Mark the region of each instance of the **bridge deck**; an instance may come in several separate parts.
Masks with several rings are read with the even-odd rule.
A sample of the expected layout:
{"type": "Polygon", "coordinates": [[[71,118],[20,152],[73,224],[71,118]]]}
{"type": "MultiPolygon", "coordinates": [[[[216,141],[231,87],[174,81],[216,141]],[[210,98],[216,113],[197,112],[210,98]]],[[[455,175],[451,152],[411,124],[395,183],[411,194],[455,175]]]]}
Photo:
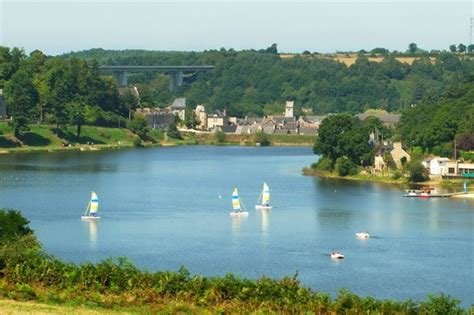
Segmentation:
{"type": "Polygon", "coordinates": [[[106,71],[127,71],[125,72],[139,71],[172,72],[176,71],[185,72],[193,72],[213,70],[214,66],[208,65],[203,66],[100,66],[99,69],[106,71]]]}

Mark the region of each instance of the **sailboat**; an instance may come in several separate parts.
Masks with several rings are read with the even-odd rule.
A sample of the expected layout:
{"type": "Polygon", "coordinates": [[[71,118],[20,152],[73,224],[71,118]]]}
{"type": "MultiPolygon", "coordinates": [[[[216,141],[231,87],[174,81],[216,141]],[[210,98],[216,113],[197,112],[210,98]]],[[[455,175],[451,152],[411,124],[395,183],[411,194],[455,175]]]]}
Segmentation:
{"type": "Polygon", "coordinates": [[[91,193],[91,197],[87,207],[84,213],[81,217],[82,220],[89,220],[100,219],[100,216],[97,215],[99,206],[99,202],[97,194],[93,191],[91,193]]]}
{"type": "Polygon", "coordinates": [[[238,189],[236,188],[234,188],[232,196],[232,203],[233,211],[229,214],[232,216],[248,216],[249,213],[246,211],[242,211],[241,207],[241,203],[240,198],[238,194],[238,189]]]}
{"type": "Polygon", "coordinates": [[[273,207],[269,205],[270,201],[270,190],[268,185],[264,182],[263,184],[263,188],[259,198],[257,202],[258,204],[254,207],[258,210],[265,209],[270,209],[273,207]]]}

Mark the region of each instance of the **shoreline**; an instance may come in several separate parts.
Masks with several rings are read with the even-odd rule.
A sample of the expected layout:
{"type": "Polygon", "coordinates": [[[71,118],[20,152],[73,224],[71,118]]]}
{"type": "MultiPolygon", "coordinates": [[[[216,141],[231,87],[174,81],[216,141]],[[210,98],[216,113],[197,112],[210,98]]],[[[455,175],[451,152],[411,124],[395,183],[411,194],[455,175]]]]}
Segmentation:
{"type": "MultiPolygon", "coordinates": [[[[459,187],[461,188],[465,180],[466,179],[452,180],[431,180],[423,182],[410,182],[406,179],[399,179],[397,180],[386,177],[380,176],[362,175],[358,174],[354,176],[347,176],[343,177],[336,174],[323,171],[316,170],[310,167],[306,167],[302,169],[302,174],[305,176],[312,176],[321,178],[341,180],[351,181],[372,182],[393,185],[406,187],[413,186],[433,186],[443,188],[450,188],[459,187]]],[[[474,192],[469,190],[466,194],[461,194],[452,196],[449,198],[464,199],[474,199],[474,192]]]]}

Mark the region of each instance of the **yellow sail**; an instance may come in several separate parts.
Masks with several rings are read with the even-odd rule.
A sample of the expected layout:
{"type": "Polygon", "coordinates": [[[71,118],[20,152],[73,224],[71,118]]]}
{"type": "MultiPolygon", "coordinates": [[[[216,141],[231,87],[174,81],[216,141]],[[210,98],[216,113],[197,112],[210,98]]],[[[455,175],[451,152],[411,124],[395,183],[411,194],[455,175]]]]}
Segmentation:
{"type": "Polygon", "coordinates": [[[270,201],[270,193],[269,186],[265,183],[263,184],[262,199],[262,205],[269,205],[270,201]]]}
{"type": "Polygon", "coordinates": [[[96,194],[93,190],[91,194],[90,207],[90,214],[94,214],[98,212],[99,206],[99,202],[97,194],[96,194]]]}
{"type": "Polygon", "coordinates": [[[234,211],[239,211],[241,210],[240,201],[237,188],[234,188],[234,190],[232,196],[232,206],[234,211]]]}

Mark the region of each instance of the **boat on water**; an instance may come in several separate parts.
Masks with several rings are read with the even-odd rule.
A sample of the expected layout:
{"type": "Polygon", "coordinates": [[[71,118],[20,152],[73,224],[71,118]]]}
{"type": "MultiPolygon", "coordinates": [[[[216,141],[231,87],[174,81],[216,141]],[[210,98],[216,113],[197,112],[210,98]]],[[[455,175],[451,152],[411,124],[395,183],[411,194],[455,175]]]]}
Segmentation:
{"type": "Polygon", "coordinates": [[[270,190],[268,185],[267,185],[264,181],[263,186],[261,193],[257,202],[258,203],[260,203],[255,206],[255,209],[260,210],[270,209],[273,207],[271,206],[270,205],[270,190]]]}
{"type": "Polygon", "coordinates": [[[98,215],[99,206],[99,202],[97,194],[93,191],[92,190],[90,199],[87,207],[84,213],[81,217],[82,220],[94,220],[102,218],[98,215]]]}
{"type": "Polygon", "coordinates": [[[236,217],[241,217],[248,216],[249,213],[247,211],[243,211],[241,205],[241,201],[238,193],[238,189],[236,188],[234,188],[232,196],[232,203],[233,211],[231,212],[230,213],[231,216],[236,217]]]}
{"type": "Polygon", "coordinates": [[[357,232],[359,233],[355,233],[356,237],[359,239],[368,239],[370,236],[371,235],[367,232],[357,232]]]}
{"type": "Polygon", "coordinates": [[[332,252],[330,255],[331,259],[343,259],[345,258],[343,254],[338,251],[334,251],[336,252],[332,252]]]}
{"type": "Polygon", "coordinates": [[[404,196],[405,197],[413,197],[428,198],[432,196],[435,196],[433,187],[423,187],[420,189],[411,189],[404,191],[406,192],[404,196]]]}

